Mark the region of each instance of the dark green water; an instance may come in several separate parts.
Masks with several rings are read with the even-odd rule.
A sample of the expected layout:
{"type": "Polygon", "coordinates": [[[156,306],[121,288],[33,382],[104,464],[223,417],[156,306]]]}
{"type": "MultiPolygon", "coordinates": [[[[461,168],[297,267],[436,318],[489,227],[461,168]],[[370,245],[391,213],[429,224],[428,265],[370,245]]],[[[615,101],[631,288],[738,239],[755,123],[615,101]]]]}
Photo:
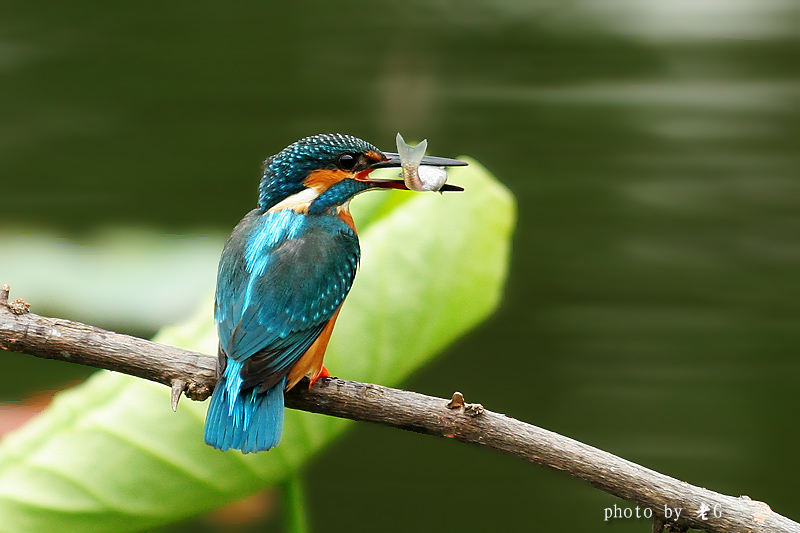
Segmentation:
{"type": "MultiPolygon", "coordinates": [[[[427,137],[435,155],[469,154],[482,162],[515,192],[520,206],[508,296],[497,315],[409,382],[406,387],[442,397],[460,389],[472,401],[578,439],[670,475],[724,493],[766,501],[776,511],[800,521],[796,443],[800,368],[800,154],[800,74],[797,63],[800,10],[788,2],[747,0],[729,5],[706,2],[668,4],[561,2],[309,2],[293,4],[151,2],[6,3],[0,23],[0,164],[3,236],[33,231],[54,232],[79,242],[100,227],[145,227],[166,233],[227,232],[254,203],[260,161],[301,136],[332,131],[351,133],[391,150],[397,130],[408,139],[427,137]]],[[[353,531],[647,530],[645,520],[603,521],[603,508],[623,503],[567,476],[449,441],[362,425],[319,457],[306,474],[314,530],[353,531]]],[[[33,375],[26,391],[55,387],[81,371],[38,360],[16,363],[33,375]]]]}

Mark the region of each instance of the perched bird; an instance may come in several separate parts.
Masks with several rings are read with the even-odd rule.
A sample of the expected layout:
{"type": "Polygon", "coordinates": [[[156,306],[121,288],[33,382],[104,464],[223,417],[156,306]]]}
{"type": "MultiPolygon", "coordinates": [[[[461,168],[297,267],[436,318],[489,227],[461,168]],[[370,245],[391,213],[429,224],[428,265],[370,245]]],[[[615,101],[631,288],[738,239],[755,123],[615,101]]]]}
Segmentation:
{"type": "MultiPolygon", "coordinates": [[[[205,443],[222,450],[237,449],[249,453],[277,447],[283,431],[284,392],[308,375],[312,383],[327,373],[322,362],[339,310],[353,283],[360,257],[360,248],[348,201],[355,195],[366,190],[384,188],[407,189],[403,181],[371,179],[370,172],[381,167],[401,167],[399,154],[385,153],[361,139],[341,134],[322,134],[299,140],[264,162],[257,208],[248,213],[237,225],[225,244],[218,269],[214,314],[219,336],[217,380],[205,422],[205,443]]],[[[426,156],[421,165],[448,166],[467,165],[459,160],[426,156]]],[[[444,185],[443,190],[462,190],[454,185],[444,185]]]]}

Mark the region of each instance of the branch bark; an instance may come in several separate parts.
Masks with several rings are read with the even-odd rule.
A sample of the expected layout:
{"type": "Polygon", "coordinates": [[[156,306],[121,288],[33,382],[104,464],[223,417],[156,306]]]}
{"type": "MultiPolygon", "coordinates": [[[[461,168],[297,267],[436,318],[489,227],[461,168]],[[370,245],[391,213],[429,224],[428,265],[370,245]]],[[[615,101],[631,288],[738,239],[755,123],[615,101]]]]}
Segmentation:
{"type": "MultiPolygon", "coordinates": [[[[768,505],[743,496],[733,497],[691,485],[566,437],[483,408],[480,404],[468,404],[458,392],[449,400],[386,387],[334,378],[321,378],[311,389],[299,386],[286,393],[286,405],[291,408],[394,427],[453,439],[501,451],[540,465],[564,471],[608,493],[653,511],[654,531],[662,531],[665,526],[675,531],[691,528],[714,532],[800,532],[800,524],[772,511],[768,505]],[[683,510],[678,519],[665,513],[666,508],[683,510]]],[[[20,300],[8,302],[8,286],[0,290],[0,348],[45,358],[56,359],[125,373],[171,386],[173,409],[182,393],[195,400],[207,399],[213,389],[215,381],[215,357],[180,349],[70,321],[44,317],[28,312],[26,304],[20,300]]]]}

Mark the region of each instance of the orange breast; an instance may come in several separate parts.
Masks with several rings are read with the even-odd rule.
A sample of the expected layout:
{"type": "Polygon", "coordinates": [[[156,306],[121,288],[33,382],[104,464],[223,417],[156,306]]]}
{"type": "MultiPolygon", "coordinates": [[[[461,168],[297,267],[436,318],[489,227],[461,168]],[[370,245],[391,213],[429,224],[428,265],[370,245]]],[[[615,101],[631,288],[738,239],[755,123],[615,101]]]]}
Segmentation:
{"type": "Polygon", "coordinates": [[[347,206],[340,206],[337,210],[337,216],[350,227],[353,231],[357,233],[354,221],[352,216],[347,206]]]}
{"type": "Polygon", "coordinates": [[[313,379],[316,379],[322,371],[324,355],[328,345],[336,320],[341,309],[341,305],[332,317],[316,340],[297,362],[288,374],[286,391],[290,389],[294,386],[304,377],[308,375],[313,379]]]}

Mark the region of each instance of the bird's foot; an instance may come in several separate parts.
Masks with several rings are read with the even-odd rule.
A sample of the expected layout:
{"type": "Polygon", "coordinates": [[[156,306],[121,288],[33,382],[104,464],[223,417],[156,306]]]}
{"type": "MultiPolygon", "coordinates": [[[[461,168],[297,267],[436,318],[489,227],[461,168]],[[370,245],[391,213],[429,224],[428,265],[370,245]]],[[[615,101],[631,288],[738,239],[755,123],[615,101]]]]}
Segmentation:
{"type": "Polygon", "coordinates": [[[319,373],[314,376],[311,377],[309,381],[309,389],[311,389],[318,379],[324,377],[330,377],[331,375],[327,368],[323,365],[319,373]]]}

